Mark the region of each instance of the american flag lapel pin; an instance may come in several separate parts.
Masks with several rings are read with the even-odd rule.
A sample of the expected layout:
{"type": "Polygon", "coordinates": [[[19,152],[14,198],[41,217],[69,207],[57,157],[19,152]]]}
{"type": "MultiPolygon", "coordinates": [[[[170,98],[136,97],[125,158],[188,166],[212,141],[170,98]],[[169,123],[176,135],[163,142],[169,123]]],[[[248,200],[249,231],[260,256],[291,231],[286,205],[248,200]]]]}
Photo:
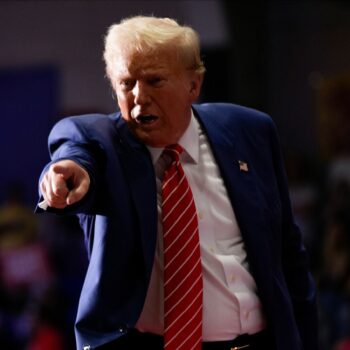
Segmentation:
{"type": "Polygon", "coordinates": [[[239,170],[243,172],[247,172],[249,171],[248,164],[246,162],[239,160],[238,159],[239,169],[239,170]]]}

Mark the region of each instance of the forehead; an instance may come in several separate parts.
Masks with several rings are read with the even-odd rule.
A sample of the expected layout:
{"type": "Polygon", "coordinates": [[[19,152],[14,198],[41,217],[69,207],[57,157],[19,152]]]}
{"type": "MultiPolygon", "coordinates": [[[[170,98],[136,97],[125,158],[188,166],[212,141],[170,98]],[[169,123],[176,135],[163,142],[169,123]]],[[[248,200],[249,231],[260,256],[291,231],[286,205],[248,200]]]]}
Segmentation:
{"type": "Polygon", "coordinates": [[[115,71],[117,75],[132,75],[145,73],[160,72],[168,73],[177,72],[184,69],[180,63],[177,56],[176,51],[170,48],[166,49],[151,51],[153,52],[145,52],[129,49],[125,49],[121,48],[115,63],[116,64],[115,71]]]}

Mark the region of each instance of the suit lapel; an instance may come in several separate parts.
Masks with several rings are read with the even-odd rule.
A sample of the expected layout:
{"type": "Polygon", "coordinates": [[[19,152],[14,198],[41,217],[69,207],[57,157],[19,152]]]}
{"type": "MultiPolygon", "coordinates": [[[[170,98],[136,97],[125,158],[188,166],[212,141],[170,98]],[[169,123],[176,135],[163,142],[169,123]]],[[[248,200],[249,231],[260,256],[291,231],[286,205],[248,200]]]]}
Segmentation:
{"type": "Polygon", "coordinates": [[[204,111],[197,111],[197,117],[207,135],[214,156],[220,170],[222,176],[244,240],[250,265],[251,270],[257,282],[265,276],[266,269],[266,265],[270,264],[269,247],[266,240],[266,232],[263,231],[267,226],[266,220],[263,209],[261,207],[263,201],[257,186],[258,182],[257,176],[254,169],[254,165],[250,160],[249,154],[244,148],[237,130],[230,129],[215,122],[217,116],[213,115],[204,111]]]}
{"type": "Polygon", "coordinates": [[[149,152],[146,147],[133,136],[123,119],[119,118],[117,121],[117,130],[119,138],[117,141],[119,145],[117,148],[120,158],[130,190],[137,214],[137,218],[141,232],[143,251],[148,274],[150,274],[153,264],[157,235],[157,204],[156,185],[154,169],[149,152]]]}

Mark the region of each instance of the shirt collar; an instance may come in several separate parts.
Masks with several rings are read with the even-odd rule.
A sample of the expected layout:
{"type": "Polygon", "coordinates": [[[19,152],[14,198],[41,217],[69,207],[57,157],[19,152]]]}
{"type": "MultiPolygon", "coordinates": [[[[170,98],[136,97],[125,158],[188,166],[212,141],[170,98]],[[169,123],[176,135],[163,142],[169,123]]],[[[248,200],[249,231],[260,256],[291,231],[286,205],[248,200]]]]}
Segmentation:
{"type": "MultiPolygon", "coordinates": [[[[184,153],[183,160],[190,162],[198,163],[199,153],[199,140],[198,123],[194,116],[193,110],[191,112],[191,119],[189,125],[182,136],[178,142],[179,145],[183,147],[184,153]]],[[[147,147],[150,152],[152,159],[153,164],[156,164],[164,148],[159,148],[147,146],[147,147]]]]}

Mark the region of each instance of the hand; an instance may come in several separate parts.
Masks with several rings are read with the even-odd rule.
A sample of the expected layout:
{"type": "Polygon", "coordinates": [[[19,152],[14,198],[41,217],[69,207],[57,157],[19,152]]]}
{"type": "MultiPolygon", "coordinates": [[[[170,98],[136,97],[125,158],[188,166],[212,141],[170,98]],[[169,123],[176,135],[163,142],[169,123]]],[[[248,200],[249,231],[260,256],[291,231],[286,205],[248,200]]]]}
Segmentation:
{"type": "Polygon", "coordinates": [[[45,174],[40,184],[40,190],[47,204],[51,207],[59,209],[62,209],[77,202],[83,198],[88,191],[90,184],[90,180],[88,172],[75,162],[71,160],[63,160],[51,165],[49,169],[45,174]]]}

